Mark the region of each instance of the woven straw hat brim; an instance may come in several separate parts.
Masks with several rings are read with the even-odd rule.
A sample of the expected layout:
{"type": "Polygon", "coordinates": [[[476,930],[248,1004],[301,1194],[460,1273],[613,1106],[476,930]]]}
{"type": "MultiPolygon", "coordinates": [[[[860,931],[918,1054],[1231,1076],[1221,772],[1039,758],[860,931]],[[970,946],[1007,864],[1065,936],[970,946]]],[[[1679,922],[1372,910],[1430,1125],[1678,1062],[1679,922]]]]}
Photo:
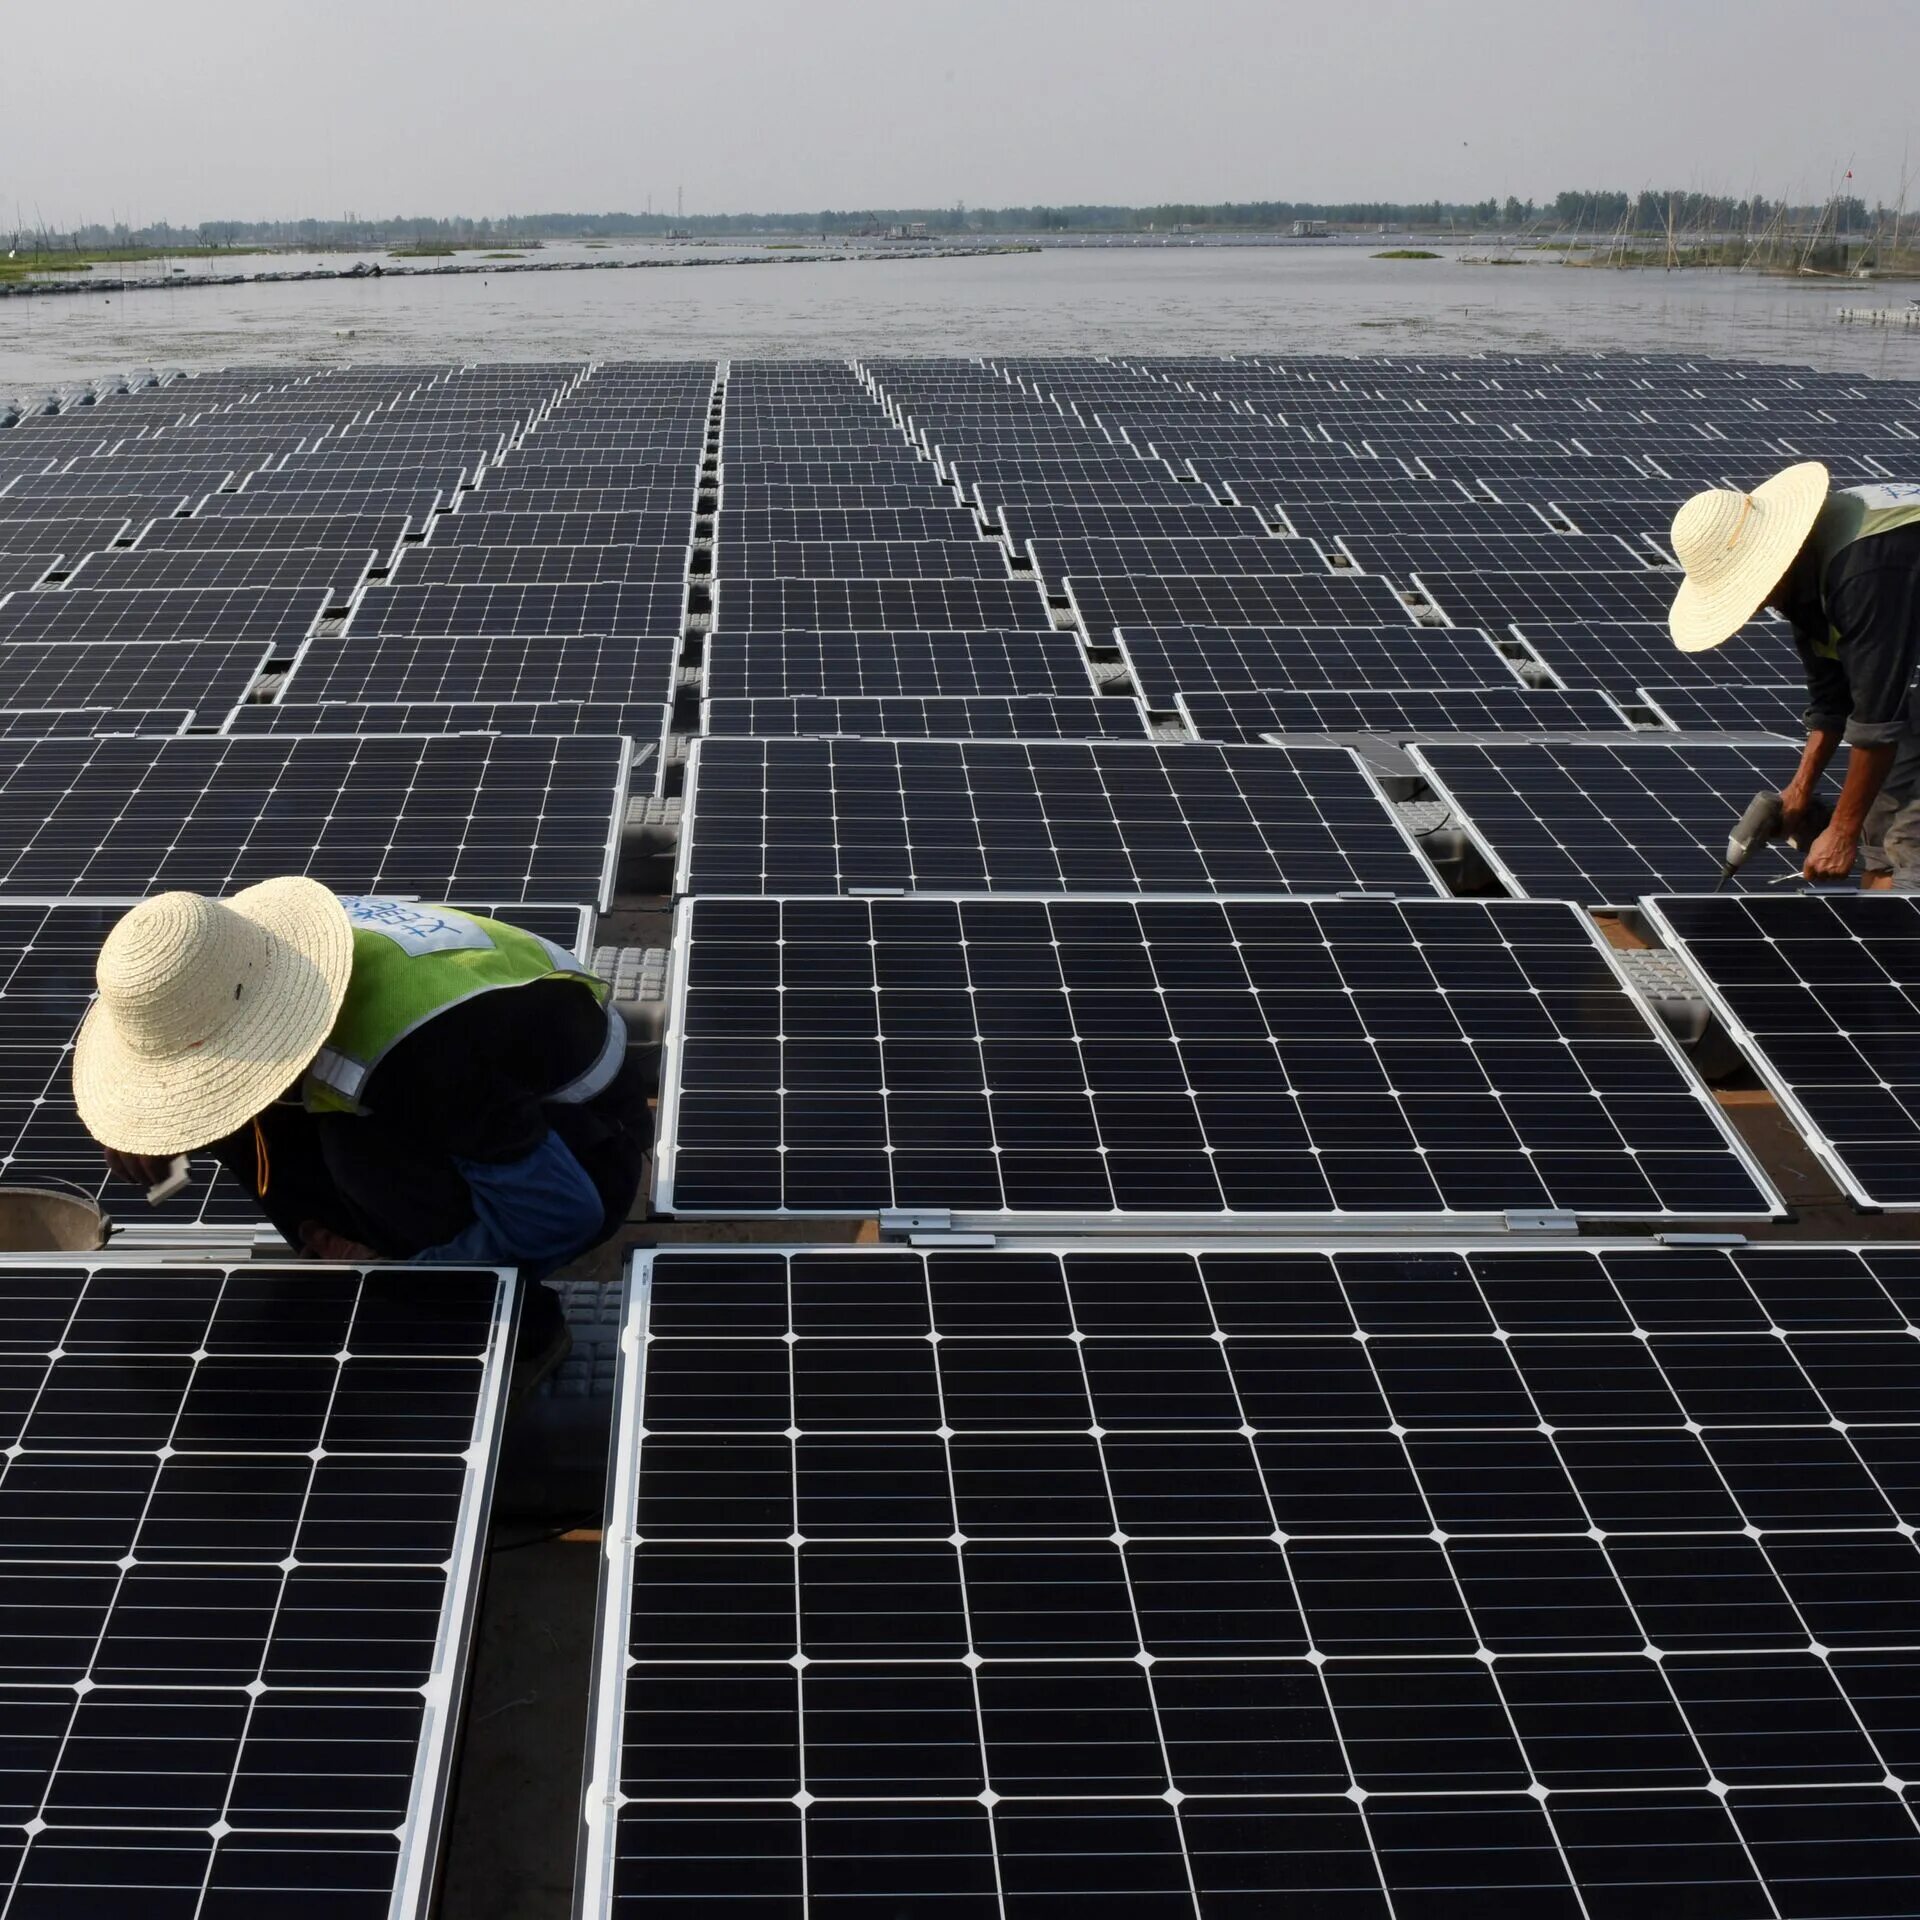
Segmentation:
{"type": "Polygon", "coordinates": [[[223,902],[280,940],[288,961],[230,1022],[191,1050],[164,1057],[131,1048],[104,1002],[95,1001],[75,1041],[73,1093],[81,1119],[95,1140],[117,1151],[156,1156],[193,1152],[219,1139],[261,1112],[293,1084],[321,1047],[339,1012],[352,970],[352,931],[343,906],[327,888],[306,878],[291,877],[260,883],[223,902]]]}
{"type": "Polygon", "coordinates": [[[1754,617],[1792,565],[1826,502],[1830,483],[1829,471],[1819,462],[1804,462],[1783,471],[1753,490],[1752,499],[1763,516],[1756,536],[1743,544],[1736,561],[1711,586],[1703,587],[1690,573],[1678,590],[1669,614],[1669,631],[1680,652],[1704,652],[1722,644],[1754,617]]]}

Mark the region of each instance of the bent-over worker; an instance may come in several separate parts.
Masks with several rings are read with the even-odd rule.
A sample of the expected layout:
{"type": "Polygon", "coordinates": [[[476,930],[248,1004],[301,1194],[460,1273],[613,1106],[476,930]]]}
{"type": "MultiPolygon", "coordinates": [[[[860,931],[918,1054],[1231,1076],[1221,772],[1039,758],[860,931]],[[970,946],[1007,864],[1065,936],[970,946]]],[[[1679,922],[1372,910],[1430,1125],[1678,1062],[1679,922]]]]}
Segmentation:
{"type": "Polygon", "coordinates": [[[643,1173],[649,1132],[644,1086],[626,1064],[626,1030],[603,985],[576,957],[519,928],[441,906],[336,896],[315,881],[293,877],[266,881],[222,901],[177,891],[142,902],[115,925],[97,959],[98,997],[77,1038],[72,1079],[80,1116],[118,1174],[147,1185],[164,1176],[172,1155],[205,1152],[220,1161],[295,1249],[321,1258],[517,1264],[534,1279],[611,1236],[626,1218],[643,1173]]]}
{"type": "Polygon", "coordinates": [[[1845,879],[1864,843],[1867,883],[1920,892],[1920,746],[1909,711],[1920,641],[1920,484],[1892,483],[1833,489],[1825,465],[1807,461],[1786,469],[1748,494],[1726,489],[1701,492],[1683,504],[1672,524],[1672,545],[1687,574],[1670,613],[1670,631],[1680,650],[1699,653],[1724,643],[1764,606],[1790,622],[1808,680],[1807,740],[1799,768],[1782,794],[1786,830],[1795,839],[1819,779],[1844,739],[1851,752],[1830,825],[1813,840],[1802,870],[1809,881],[1845,879]]]}

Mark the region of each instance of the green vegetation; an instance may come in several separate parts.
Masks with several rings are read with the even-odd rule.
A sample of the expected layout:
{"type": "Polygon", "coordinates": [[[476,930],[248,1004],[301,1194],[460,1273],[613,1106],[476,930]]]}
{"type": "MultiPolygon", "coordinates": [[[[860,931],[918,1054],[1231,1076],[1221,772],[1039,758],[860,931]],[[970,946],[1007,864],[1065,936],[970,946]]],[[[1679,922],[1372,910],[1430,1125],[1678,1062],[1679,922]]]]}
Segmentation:
{"type": "Polygon", "coordinates": [[[526,257],[523,252],[511,250],[495,250],[482,253],[480,257],[484,259],[500,260],[509,259],[518,259],[526,257]]]}
{"type": "Polygon", "coordinates": [[[1431,260],[1441,258],[1440,254],[1430,250],[1409,248],[1400,248],[1378,252],[1371,256],[1377,259],[1400,260],[1431,260]]]}
{"type": "Polygon", "coordinates": [[[392,257],[405,259],[450,257],[458,250],[451,244],[423,241],[394,246],[389,249],[392,257]]]}
{"type": "Polygon", "coordinates": [[[0,279],[16,279],[39,274],[89,272],[96,266],[209,258],[235,253],[256,253],[264,249],[248,246],[230,248],[216,245],[169,247],[134,245],[98,248],[55,250],[43,248],[17,248],[0,259],[0,279]]]}

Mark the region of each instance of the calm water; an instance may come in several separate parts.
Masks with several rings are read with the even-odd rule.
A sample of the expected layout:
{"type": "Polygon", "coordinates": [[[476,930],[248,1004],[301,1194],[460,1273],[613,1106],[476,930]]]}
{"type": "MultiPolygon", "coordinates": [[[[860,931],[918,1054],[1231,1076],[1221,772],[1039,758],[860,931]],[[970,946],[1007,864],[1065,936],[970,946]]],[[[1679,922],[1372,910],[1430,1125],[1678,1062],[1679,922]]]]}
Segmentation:
{"type": "Polygon", "coordinates": [[[1410,357],[1477,351],[1678,351],[1749,356],[1898,376],[1920,376],[1920,332],[1843,326],[1832,317],[1840,305],[1902,305],[1904,289],[1694,273],[1608,272],[1542,264],[1503,268],[1374,259],[1364,248],[1345,247],[1060,251],[953,260],[864,258],[842,262],[683,266],[633,272],[520,274],[157,291],[0,302],[0,392],[16,392],[147,364],[208,368],[235,363],[539,358],[954,353],[1313,351],[1410,357]]]}

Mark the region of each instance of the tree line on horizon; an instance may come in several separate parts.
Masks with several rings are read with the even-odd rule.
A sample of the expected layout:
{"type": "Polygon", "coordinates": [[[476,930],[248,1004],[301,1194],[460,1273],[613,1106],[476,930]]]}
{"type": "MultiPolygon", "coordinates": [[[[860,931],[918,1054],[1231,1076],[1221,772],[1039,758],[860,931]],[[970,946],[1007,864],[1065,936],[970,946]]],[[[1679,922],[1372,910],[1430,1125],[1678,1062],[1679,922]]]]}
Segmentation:
{"type": "Polygon", "coordinates": [[[1175,230],[1276,231],[1303,219],[1350,226],[1527,230],[1575,237],[1676,230],[1735,234],[1825,220],[1835,229],[1863,229],[1893,218],[1894,210],[1849,197],[1821,206],[1687,192],[1563,191],[1544,204],[1511,196],[1474,202],[1257,202],[1142,206],[1045,204],[987,209],[949,208],[833,209],[807,212],[674,215],[650,212],[560,212],[494,217],[402,215],[283,221],[207,221],[183,228],[163,221],[136,228],[87,222],[66,233],[30,236],[49,244],[82,248],[167,245],[369,247],[418,242],[483,245],[550,239],[584,240],[679,235],[719,238],[766,234],[841,237],[923,223],[930,234],[1143,233],[1175,230]]]}

